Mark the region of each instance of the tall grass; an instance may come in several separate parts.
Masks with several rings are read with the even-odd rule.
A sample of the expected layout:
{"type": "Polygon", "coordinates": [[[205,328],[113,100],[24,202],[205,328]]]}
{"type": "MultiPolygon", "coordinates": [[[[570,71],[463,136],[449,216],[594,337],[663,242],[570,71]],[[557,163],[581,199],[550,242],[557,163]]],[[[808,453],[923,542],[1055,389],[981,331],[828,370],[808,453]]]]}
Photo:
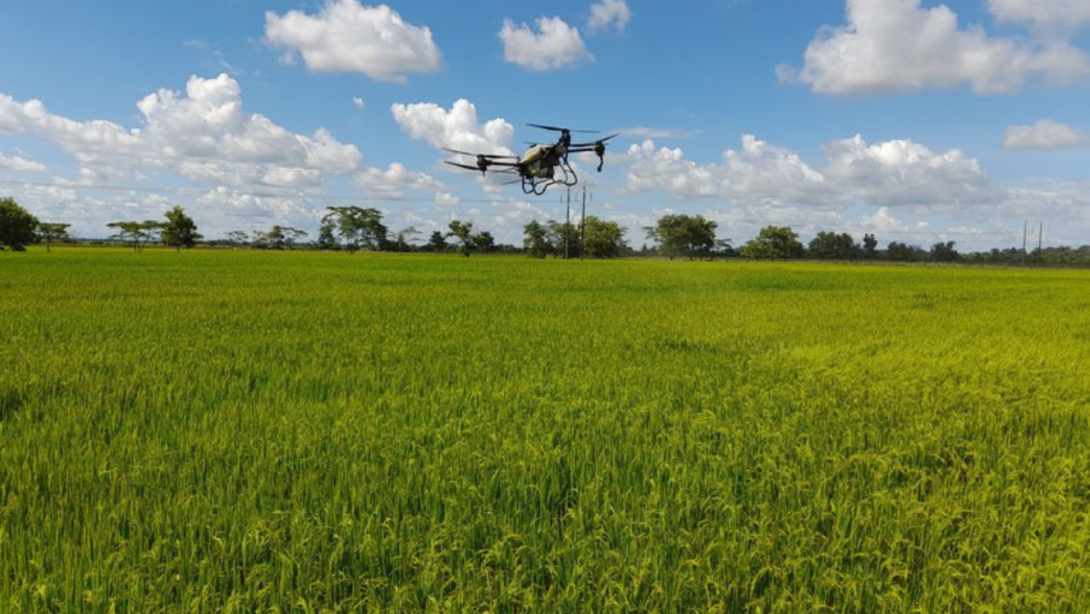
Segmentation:
{"type": "Polygon", "coordinates": [[[678,262],[571,262],[521,259],[286,253],[71,250],[0,257],[0,611],[25,612],[592,612],[615,611],[1078,612],[1090,609],[1090,312],[1086,272],[678,262]]]}

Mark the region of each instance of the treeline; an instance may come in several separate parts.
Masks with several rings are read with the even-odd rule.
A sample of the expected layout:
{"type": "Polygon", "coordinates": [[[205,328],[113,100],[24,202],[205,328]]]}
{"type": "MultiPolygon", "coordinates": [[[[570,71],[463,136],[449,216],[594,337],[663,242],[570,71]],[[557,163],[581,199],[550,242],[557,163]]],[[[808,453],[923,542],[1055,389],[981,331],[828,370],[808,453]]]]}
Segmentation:
{"type": "MultiPolygon", "coordinates": [[[[881,249],[875,234],[865,233],[859,241],[847,232],[821,231],[805,245],[791,227],[770,225],[761,229],[756,237],[736,247],[731,239],[717,238],[718,223],[698,215],[672,214],[660,217],[653,226],[641,228],[649,243],[637,249],[629,244],[627,228],[591,215],[578,222],[532,221],[524,226],[522,245],[498,243],[489,231],[478,230],[472,221],[452,220],[445,231],[436,230],[421,244],[422,232],[411,226],[393,231],[387,227],[379,210],[354,206],[328,207],[313,241],[307,231],[279,224],[263,231],[230,230],[223,239],[204,241],[194,220],[176,205],[160,220],[122,220],[106,224],[115,233],[107,240],[126,244],[138,253],[151,243],[179,249],[195,247],[199,242],[209,246],[266,250],[315,249],[319,250],[457,253],[467,257],[474,253],[516,253],[538,258],[595,258],[650,257],[697,260],[731,258],[766,260],[889,261],[894,262],[1074,266],[1090,265],[1090,244],[1075,248],[1060,246],[1027,251],[1013,247],[979,252],[959,253],[954,241],[939,242],[926,247],[893,240],[881,249]]],[[[68,234],[69,223],[41,222],[10,198],[0,199],[0,249],[23,251],[28,244],[43,244],[49,251],[54,244],[75,241],[68,234]]]]}

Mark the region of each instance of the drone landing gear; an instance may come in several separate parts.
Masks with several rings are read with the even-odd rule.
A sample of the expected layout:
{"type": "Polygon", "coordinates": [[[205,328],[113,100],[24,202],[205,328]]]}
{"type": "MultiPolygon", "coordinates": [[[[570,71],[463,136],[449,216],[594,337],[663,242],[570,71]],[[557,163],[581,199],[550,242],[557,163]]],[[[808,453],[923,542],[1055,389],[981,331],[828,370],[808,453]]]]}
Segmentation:
{"type": "Polygon", "coordinates": [[[524,194],[540,196],[544,194],[549,187],[556,185],[561,185],[569,188],[575,186],[578,182],[578,175],[569,163],[565,160],[561,160],[555,167],[560,169],[562,174],[560,178],[549,177],[547,178],[540,178],[529,176],[523,177],[522,186],[524,194]]]}

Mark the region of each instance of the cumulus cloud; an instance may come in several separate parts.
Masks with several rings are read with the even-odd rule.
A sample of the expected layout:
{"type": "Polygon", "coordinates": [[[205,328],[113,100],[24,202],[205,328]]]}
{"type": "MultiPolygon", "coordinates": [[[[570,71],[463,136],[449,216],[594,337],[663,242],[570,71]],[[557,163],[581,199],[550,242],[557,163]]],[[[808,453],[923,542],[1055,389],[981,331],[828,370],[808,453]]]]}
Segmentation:
{"type": "Polygon", "coordinates": [[[309,69],[316,72],[359,72],[379,81],[404,81],[406,73],[433,73],[441,68],[442,56],[428,27],[409,24],[395,11],[386,5],[366,6],[354,0],[327,0],[318,14],[313,16],[295,9],[282,16],[272,12],[266,13],[265,37],[269,45],[288,49],[290,59],[298,52],[309,69]]]}
{"type": "Polygon", "coordinates": [[[44,172],[48,169],[44,164],[21,156],[8,157],[0,154],[0,169],[5,169],[24,172],[44,172]]]}
{"type": "Polygon", "coordinates": [[[480,124],[475,105],[468,100],[458,99],[449,110],[433,103],[392,104],[391,111],[400,128],[412,138],[425,141],[436,148],[448,148],[477,153],[514,154],[510,148],[515,128],[505,120],[496,118],[480,124]]]}
{"type": "Polygon", "coordinates": [[[860,135],[856,136],[831,143],[823,147],[828,162],[823,174],[839,192],[856,200],[891,204],[932,206],[939,205],[980,204],[992,201],[998,197],[993,183],[977,160],[967,157],[958,149],[937,153],[922,145],[909,140],[894,140],[868,145],[860,135]]]}
{"type": "MultiPolygon", "coordinates": [[[[847,0],[848,25],[823,29],[805,51],[803,69],[779,67],[780,81],[795,81],[810,85],[815,92],[827,94],[871,94],[930,88],[952,87],[967,83],[979,94],[1011,93],[1020,89],[1032,78],[1043,78],[1055,83],[1066,84],[1090,75],[1090,62],[1084,53],[1060,40],[1031,45],[1014,39],[989,37],[980,27],[961,28],[955,13],[944,5],[923,9],[920,0],[847,0]]],[[[1010,6],[1023,3],[1010,0],[1010,6]]]]}
{"type": "Polygon", "coordinates": [[[402,163],[391,163],[387,169],[370,168],[357,174],[353,181],[356,186],[373,195],[391,199],[400,199],[404,197],[403,189],[424,190],[434,191],[442,188],[443,184],[426,173],[409,171],[402,163]]]}
{"type": "Polygon", "coordinates": [[[631,18],[631,11],[625,0],[604,0],[592,5],[588,26],[589,32],[595,32],[613,27],[619,32],[623,32],[631,18]]]}
{"type": "Polygon", "coordinates": [[[889,234],[897,234],[913,232],[923,232],[927,230],[929,225],[927,221],[919,221],[914,224],[907,223],[897,218],[888,206],[881,206],[876,210],[874,214],[862,216],[861,220],[863,227],[870,231],[889,234]]]}
{"type": "Polygon", "coordinates": [[[534,32],[527,24],[516,25],[510,19],[506,19],[499,35],[503,44],[505,61],[533,71],[547,71],[562,68],[594,59],[586,47],[577,29],[569,25],[558,17],[541,17],[536,22],[538,31],[534,32]]]}
{"type": "MultiPolygon", "coordinates": [[[[209,196],[197,200],[206,236],[215,236],[232,217],[210,208],[246,200],[252,207],[265,207],[273,223],[292,224],[312,218],[316,209],[303,195],[322,188],[332,176],[350,176],[358,170],[363,156],[356,146],[339,141],[328,130],[320,129],[311,134],[296,134],[262,115],[245,111],[239,84],[225,73],[214,79],[190,78],[183,93],[165,88],[148,95],[136,103],[141,118],[134,128],[103,120],[77,120],[51,112],[41,100],[19,101],[0,93],[0,133],[33,135],[55,144],[78,162],[75,179],[57,178],[52,181],[64,191],[23,188],[22,197],[50,216],[71,219],[85,236],[103,236],[105,221],[156,217],[170,199],[195,189],[213,189],[209,196]],[[175,185],[180,177],[189,181],[194,187],[150,189],[140,188],[150,182],[175,185]],[[87,190],[109,185],[101,202],[87,190]],[[123,190],[114,186],[126,183],[135,187],[123,190]],[[64,194],[78,195],[78,200],[63,199],[64,194]]],[[[46,169],[40,163],[20,156],[0,158],[0,167],[23,172],[39,172],[46,169]]],[[[411,172],[387,177],[392,181],[402,176],[410,186],[418,179],[411,172]]]]}
{"type": "Polygon", "coordinates": [[[51,113],[42,102],[36,100],[20,103],[6,96],[0,98],[0,126],[7,132],[36,133],[59,145],[81,163],[81,176],[90,184],[116,179],[136,169],[172,171],[190,179],[232,185],[263,185],[289,187],[318,185],[323,173],[347,174],[357,168],[362,157],[356,146],[342,143],[322,129],[309,136],[292,133],[263,115],[244,113],[239,84],[225,73],[214,79],[190,77],[184,94],[165,88],[148,95],[136,104],[143,117],[141,128],[129,128],[104,120],[79,121],[51,113]]]}
{"type": "Polygon", "coordinates": [[[1079,131],[1067,125],[1046,119],[1042,119],[1031,125],[1012,126],[1007,129],[1004,146],[1009,149],[1053,149],[1080,146],[1090,144],[1090,140],[1079,131]]]}
{"type": "Polygon", "coordinates": [[[627,153],[626,187],[631,192],[664,191],[676,198],[715,197],[738,203],[790,203],[820,206],[844,206],[858,201],[885,205],[950,206],[988,203],[1002,196],[976,160],[967,157],[958,150],[936,153],[917,143],[900,139],[870,145],[859,135],[824,146],[825,162],[823,168],[813,168],[792,151],[769,144],[751,135],[743,135],[741,149],[724,151],[721,163],[701,164],[688,160],[681,149],[657,148],[651,140],[631,146],[627,153]]]}
{"type": "Polygon", "coordinates": [[[1044,38],[1065,38],[1071,36],[1080,29],[1090,24],[1090,4],[1084,0],[988,0],[988,10],[1001,21],[1029,24],[1038,36],[1044,38]]]}
{"type": "Polygon", "coordinates": [[[630,191],[641,192],[662,189],[677,198],[696,197],[759,198],[790,193],[796,196],[821,192],[825,181],[821,173],[813,170],[795,154],[785,149],[773,146],[750,135],[743,135],[741,150],[726,150],[720,164],[700,164],[686,159],[683,149],[657,148],[651,139],[629,148],[627,157],[631,164],[626,174],[627,187],[630,191]]]}
{"type": "Polygon", "coordinates": [[[448,192],[437,192],[435,196],[435,203],[440,206],[447,207],[456,207],[460,205],[460,198],[455,195],[448,192]]]}
{"type": "Polygon", "coordinates": [[[641,139],[654,139],[665,138],[669,139],[682,138],[687,138],[699,135],[699,131],[684,129],[656,128],[644,126],[636,126],[638,127],[622,128],[616,131],[623,136],[641,139]]]}

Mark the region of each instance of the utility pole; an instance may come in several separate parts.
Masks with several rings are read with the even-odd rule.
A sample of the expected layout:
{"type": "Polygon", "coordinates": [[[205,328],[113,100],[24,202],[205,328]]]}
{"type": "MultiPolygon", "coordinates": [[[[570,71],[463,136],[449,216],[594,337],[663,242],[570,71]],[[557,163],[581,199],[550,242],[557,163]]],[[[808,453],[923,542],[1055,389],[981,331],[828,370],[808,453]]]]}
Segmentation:
{"type": "Polygon", "coordinates": [[[1026,254],[1026,247],[1028,227],[1028,221],[1024,221],[1023,237],[1022,252],[1022,266],[1025,266],[1026,254]]]}
{"type": "Polygon", "coordinates": [[[1043,219],[1039,223],[1039,240],[1038,244],[1037,259],[1039,265],[1042,261],[1043,251],[1043,219]]]}
{"type": "Polygon", "coordinates": [[[569,259],[570,229],[570,195],[570,185],[567,190],[567,205],[565,229],[565,260],[569,259]]]}
{"type": "Polygon", "coordinates": [[[587,195],[586,186],[584,183],[582,198],[582,214],[581,223],[580,260],[584,260],[585,248],[586,224],[586,199],[587,195]]]}

